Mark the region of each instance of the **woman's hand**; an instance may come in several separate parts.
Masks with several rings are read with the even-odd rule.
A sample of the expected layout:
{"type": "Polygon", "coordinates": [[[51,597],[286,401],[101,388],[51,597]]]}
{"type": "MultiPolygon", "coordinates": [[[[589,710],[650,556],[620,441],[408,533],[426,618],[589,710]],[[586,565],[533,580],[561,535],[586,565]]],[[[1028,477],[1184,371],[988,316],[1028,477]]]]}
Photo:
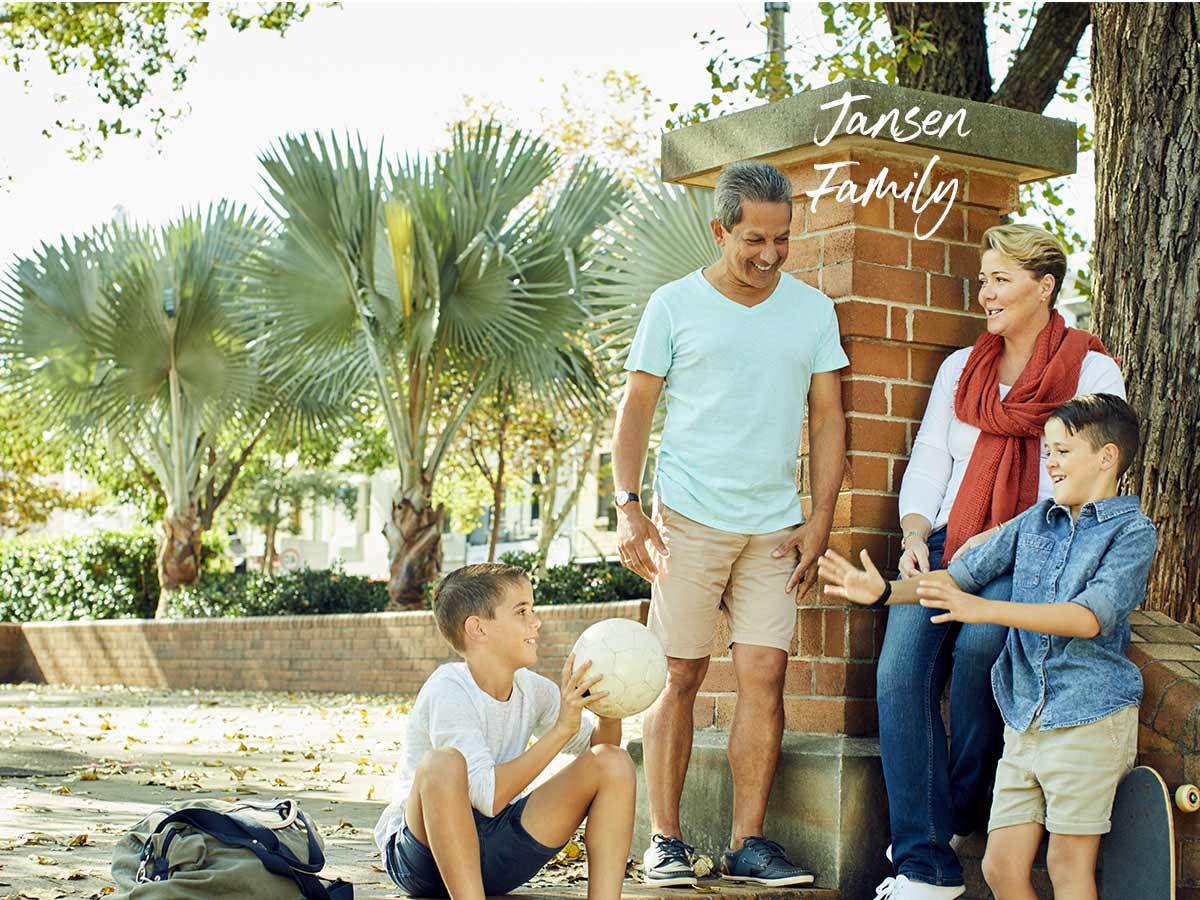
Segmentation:
{"type": "Polygon", "coordinates": [[[912,578],[922,573],[930,572],[929,549],[925,538],[915,532],[909,532],[905,537],[902,554],[899,560],[898,569],[903,578],[912,578]]]}
{"type": "Polygon", "coordinates": [[[887,583],[873,563],[867,550],[863,549],[860,555],[864,568],[860,570],[835,551],[829,549],[817,560],[819,577],[826,582],[825,593],[848,600],[859,605],[871,605],[879,599],[885,590],[887,583]]]}
{"type": "Polygon", "coordinates": [[[953,562],[972,549],[986,543],[999,532],[1001,526],[997,526],[993,528],[975,535],[963,542],[953,555],[950,562],[953,562]]]}

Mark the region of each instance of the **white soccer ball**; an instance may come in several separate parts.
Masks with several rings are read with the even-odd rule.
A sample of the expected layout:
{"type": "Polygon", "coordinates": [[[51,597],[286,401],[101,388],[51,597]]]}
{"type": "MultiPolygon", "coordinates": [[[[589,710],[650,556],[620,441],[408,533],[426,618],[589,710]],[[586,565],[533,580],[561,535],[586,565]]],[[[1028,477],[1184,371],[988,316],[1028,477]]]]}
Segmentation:
{"type": "Polygon", "coordinates": [[[588,660],[592,663],[586,677],[602,676],[602,680],[592,688],[593,692],[607,691],[609,696],[587,707],[598,715],[610,718],[624,718],[645,710],[655,701],[665,685],[667,674],[667,660],[661,642],[648,628],[633,620],[614,618],[597,622],[582,633],[573,647],[576,668],[588,660]]]}

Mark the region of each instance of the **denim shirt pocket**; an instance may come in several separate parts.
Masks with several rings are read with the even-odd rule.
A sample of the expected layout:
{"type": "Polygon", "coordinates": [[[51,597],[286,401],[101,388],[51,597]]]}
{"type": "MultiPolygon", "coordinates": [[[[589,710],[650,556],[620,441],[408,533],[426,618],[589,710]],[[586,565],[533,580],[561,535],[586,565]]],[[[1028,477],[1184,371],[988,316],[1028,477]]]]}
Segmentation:
{"type": "Polygon", "coordinates": [[[1014,569],[1014,583],[1024,587],[1037,587],[1048,580],[1051,555],[1057,543],[1051,538],[1035,534],[1022,534],[1018,537],[1014,569]]]}

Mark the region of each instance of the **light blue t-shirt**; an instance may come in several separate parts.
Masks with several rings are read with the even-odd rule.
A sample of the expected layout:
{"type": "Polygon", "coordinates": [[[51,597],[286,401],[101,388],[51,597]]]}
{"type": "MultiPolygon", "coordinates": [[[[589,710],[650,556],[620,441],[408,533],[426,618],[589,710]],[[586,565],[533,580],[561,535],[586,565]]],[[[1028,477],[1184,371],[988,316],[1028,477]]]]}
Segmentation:
{"type": "Polygon", "coordinates": [[[832,300],[803,282],[782,272],[778,286],[765,301],[747,308],[723,296],[698,270],[655,291],[647,303],[624,368],[665,377],[666,414],[654,487],[661,502],[686,517],[719,530],[747,534],[768,533],[801,523],[803,516],[794,478],[811,375],[847,366],[832,300]]]}

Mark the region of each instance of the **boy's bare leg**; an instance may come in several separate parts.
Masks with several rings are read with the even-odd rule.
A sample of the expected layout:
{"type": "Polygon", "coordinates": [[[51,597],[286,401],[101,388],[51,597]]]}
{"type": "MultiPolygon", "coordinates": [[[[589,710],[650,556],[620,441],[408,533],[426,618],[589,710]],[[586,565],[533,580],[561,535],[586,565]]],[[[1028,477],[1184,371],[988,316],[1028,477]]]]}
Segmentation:
{"type": "Polygon", "coordinates": [[[776,648],[754,645],[734,644],[732,654],[737,686],[737,698],[727,750],[733,778],[734,796],[730,849],[737,850],[742,847],[743,837],[763,835],[766,809],[780,751],[784,719],[782,698],[788,653],[776,648]]]}
{"type": "Polygon", "coordinates": [[[482,879],[478,838],[468,792],[468,775],[466,761],[459,751],[448,749],[433,749],[422,760],[415,773],[405,812],[405,824],[416,839],[430,849],[452,900],[482,900],[485,896],[482,879]],[[436,814],[427,816],[425,810],[436,810],[436,814]]]}
{"type": "Polygon", "coordinates": [[[694,706],[697,693],[707,671],[709,658],[689,659],[668,657],[668,680],[661,696],[645,715],[643,726],[644,758],[652,832],[682,839],[679,806],[691,754],[694,726],[694,706]]]}
{"type": "Polygon", "coordinates": [[[635,806],[636,781],[634,764],[625,750],[613,745],[601,744],[592,748],[531,793],[522,815],[522,826],[538,842],[552,847],[564,844],[573,836],[581,821],[587,817],[585,841],[588,859],[588,900],[619,900],[631,843],[635,806]]]}
{"type": "MultiPolygon", "coordinates": [[[[1044,832],[1043,826],[1039,823],[1026,823],[996,829],[990,833],[982,866],[985,879],[993,892],[996,900],[1037,900],[1031,881],[1032,866],[1044,832]]],[[[1059,896],[1056,889],[1056,900],[1059,896]]]]}
{"type": "Polygon", "coordinates": [[[1055,900],[1098,900],[1095,870],[1101,835],[1068,835],[1051,833],[1047,854],[1047,865],[1054,890],[1055,900]]]}

